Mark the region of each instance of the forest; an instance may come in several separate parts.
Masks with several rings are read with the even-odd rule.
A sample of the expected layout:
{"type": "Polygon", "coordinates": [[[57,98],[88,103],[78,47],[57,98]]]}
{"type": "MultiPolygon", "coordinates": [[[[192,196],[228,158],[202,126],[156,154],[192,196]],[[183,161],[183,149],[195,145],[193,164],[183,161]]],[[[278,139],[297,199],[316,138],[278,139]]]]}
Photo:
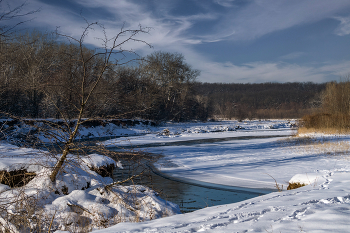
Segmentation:
{"type": "Polygon", "coordinates": [[[233,118],[241,120],[246,118],[251,119],[297,118],[311,113],[320,107],[322,93],[326,87],[325,83],[320,84],[308,82],[306,83],[267,83],[239,84],[233,83],[229,84],[221,83],[195,83],[195,88],[196,92],[200,98],[206,100],[206,108],[210,117],[224,118],[231,119],[233,118]]]}
{"type": "MultiPolygon", "coordinates": [[[[202,83],[197,81],[200,71],[192,68],[186,61],[182,54],[157,51],[130,64],[109,66],[96,87],[95,93],[90,99],[83,117],[112,118],[134,119],[138,118],[156,121],[180,121],[218,119],[224,118],[230,119],[298,118],[310,113],[320,105],[320,94],[325,88],[327,84],[305,83],[270,83],[248,84],[202,83]]],[[[83,47],[82,52],[85,57],[92,57],[85,64],[80,61],[80,50],[82,45],[63,42],[54,35],[33,31],[17,36],[12,40],[0,43],[1,47],[0,62],[0,95],[1,101],[0,110],[3,116],[34,118],[66,118],[71,119],[77,116],[75,112],[81,98],[80,81],[83,75],[88,76],[87,85],[97,79],[99,69],[105,64],[104,57],[93,50],[83,47]]]]}

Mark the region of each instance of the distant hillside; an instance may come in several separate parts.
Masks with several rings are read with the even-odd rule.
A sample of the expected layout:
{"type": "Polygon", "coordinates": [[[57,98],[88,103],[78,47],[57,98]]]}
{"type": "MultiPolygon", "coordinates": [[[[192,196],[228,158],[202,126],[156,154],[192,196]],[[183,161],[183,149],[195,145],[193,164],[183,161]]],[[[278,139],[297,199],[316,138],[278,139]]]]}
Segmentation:
{"type": "Polygon", "coordinates": [[[235,84],[213,83],[194,83],[194,89],[197,94],[197,98],[207,105],[208,115],[212,117],[237,118],[241,119],[248,118],[299,118],[311,111],[320,104],[320,93],[326,88],[326,83],[318,84],[309,82],[307,83],[272,83],[250,84],[235,84]]]}

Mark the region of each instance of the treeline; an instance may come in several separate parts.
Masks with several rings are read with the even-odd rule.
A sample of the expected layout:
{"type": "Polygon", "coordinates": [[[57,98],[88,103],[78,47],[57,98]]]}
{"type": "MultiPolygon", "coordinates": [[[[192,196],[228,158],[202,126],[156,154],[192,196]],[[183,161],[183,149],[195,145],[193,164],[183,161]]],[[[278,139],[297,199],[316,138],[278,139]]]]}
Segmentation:
{"type": "Polygon", "coordinates": [[[201,100],[205,102],[208,109],[208,115],[215,117],[234,118],[238,119],[253,118],[263,119],[272,118],[299,118],[313,111],[321,105],[320,93],[326,88],[326,83],[318,84],[309,82],[307,83],[271,83],[249,84],[200,83],[195,83],[195,89],[201,100]]]}
{"type": "Polygon", "coordinates": [[[52,34],[44,34],[37,32],[31,32],[24,35],[18,36],[12,40],[0,41],[0,111],[13,116],[33,118],[75,118],[81,102],[81,96],[86,96],[92,88],[96,88],[84,111],[84,117],[113,118],[139,118],[157,121],[174,120],[172,121],[205,120],[212,118],[242,119],[249,118],[297,118],[310,113],[311,109],[320,105],[319,93],[325,89],[326,84],[302,83],[225,84],[219,83],[200,83],[195,81],[200,71],[191,68],[180,53],[155,52],[147,56],[139,62],[132,65],[120,65],[114,66],[105,63],[104,54],[99,55],[96,51],[84,47],[82,52],[79,44],[65,43],[59,40],[52,34]],[[107,69],[97,86],[93,87],[100,70],[107,69]],[[88,57],[92,59],[83,61],[81,57],[88,57]],[[85,89],[80,88],[84,79],[85,89]]]}
{"type": "Polygon", "coordinates": [[[132,66],[112,65],[105,62],[105,55],[84,47],[81,53],[81,44],[77,44],[59,42],[53,35],[42,34],[38,32],[31,32],[0,44],[0,95],[1,101],[0,112],[19,117],[42,118],[73,118],[77,116],[77,110],[80,106],[82,96],[88,97],[90,91],[94,88],[94,94],[89,97],[88,106],[84,106],[84,117],[117,118],[140,118],[160,121],[165,120],[183,121],[192,119],[207,120],[207,113],[203,107],[197,100],[193,90],[193,83],[199,72],[185,63],[184,58],[181,54],[176,54],[156,52],[148,56],[140,62],[132,66]],[[102,69],[106,69],[101,80],[96,82],[102,69]],[[94,83],[99,83],[95,88],[94,83]]]}

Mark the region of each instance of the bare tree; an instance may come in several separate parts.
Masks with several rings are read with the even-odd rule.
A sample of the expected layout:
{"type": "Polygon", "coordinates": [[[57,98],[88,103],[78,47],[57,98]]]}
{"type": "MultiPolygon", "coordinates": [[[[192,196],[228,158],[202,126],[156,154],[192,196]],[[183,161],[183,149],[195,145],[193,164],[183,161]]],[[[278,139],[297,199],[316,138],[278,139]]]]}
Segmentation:
{"type": "Polygon", "coordinates": [[[181,119],[181,113],[186,112],[188,105],[192,106],[195,99],[194,95],[192,103],[185,104],[189,100],[189,96],[192,95],[191,90],[191,86],[200,72],[200,70],[192,69],[190,65],[186,63],[183,55],[177,53],[159,52],[155,52],[146,57],[142,67],[143,71],[156,86],[158,90],[158,98],[159,102],[158,105],[162,106],[158,113],[160,120],[169,119],[176,120],[181,119]]]}
{"type": "MultiPolygon", "coordinates": [[[[13,42],[20,39],[19,29],[18,27],[32,19],[27,19],[30,15],[34,14],[40,10],[26,11],[24,7],[28,4],[25,0],[22,4],[12,7],[9,3],[9,1],[4,0],[0,0],[0,96],[3,97],[3,94],[8,95],[16,96],[16,91],[9,91],[10,76],[14,69],[13,65],[19,57],[19,52],[20,48],[13,42]]],[[[2,99],[2,105],[8,107],[16,106],[16,103],[11,103],[8,98],[7,100],[2,99]]]]}
{"type": "Polygon", "coordinates": [[[114,37],[109,39],[106,34],[104,27],[97,23],[88,23],[82,33],[80,38],[77,39],[68,35],[58,34],[77,44],[78,46],[78,56],[77,60],[70,60],[73,62],[77,62],[79,66],[74,72],[70,74],[76,81],[76,84],[79,84],[79,97],[78,105],[74,106],[76,114],[75,125],[71,130],[69,116],[66,115],[59,106],[55,106],[60,115],[65,121],[69,134],[64,143],[62,154],[54,167],[50,176],[51,181],[54,182],[59,172],[67,158],[68,153],[73,150],[74,145],[74,141],[81,125],[86,119],[83,120],[84,115],[87,110],[90,102],[108,71],[116,66],[124,64],[131,61],[125,59],[127,55],[134,54],[136,53],[131,50],[126,50],[122,48],[129,42],[139,42],[151,46],[146,42],[136,38],[136,35],[143,33],[148,33],[148,28],[140,27],[132,30],[121,28],[120,32],[114,37]],[[93,53],[87,52],[84,45],[84,41],[89,31],[96,27],[101,27],[104,33],[104,38],[102,38],[102,50],[98,50],[93,53]],[[101,58],[98,63],[94,62],[94,58],[101,58]],[[115,62],[113,64],[111,60],[117,56],[121,59],[116,58],[115,62]]]}
{"type": "Polygon", "coordinates": [[[24,2],[18,6],[12,7],[3,0],[0,0],[0,39],[2,42],[7,40],[11,38],[12,36],[16,34],[16,30],[15,30],[19,25],[23,24],[29,20],[20,20],[23,18],[29,15],[31,15],[39,11],[40,9],[32,11],[23,12],[23,8],[28,4],[24,2]],[[14,23],[12,23],[13,21],[17,21],[14,23]],[[8,22],[12,22],[10,23],[6,23],[8,22]]]}

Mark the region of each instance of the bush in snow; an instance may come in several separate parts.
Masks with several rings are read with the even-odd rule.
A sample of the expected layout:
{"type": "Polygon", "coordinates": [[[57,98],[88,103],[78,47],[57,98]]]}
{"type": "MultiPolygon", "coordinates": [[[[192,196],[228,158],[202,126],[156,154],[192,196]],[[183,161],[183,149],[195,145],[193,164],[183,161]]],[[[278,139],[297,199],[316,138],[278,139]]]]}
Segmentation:
{"type": "Polygon", "coordinates": [[[0,224],[4,229],[21,232],[38,232],[52,230],[67,230],[71,232],[85,232],[94,229],[104,228],[124,221],[143,221],[180,213],[179,207],[160,198],[157,193],[146,187],[138,185],[124,186],[118,185],[109,177],[103,177],[93,170],[103,167],[117,166],[121,169],[121,164],[108,157],[97,154],[93,154],[80,158],[74,155],[69,155],[66,164],[53,183],[50,179],[50,172],[53,162],[48,159],[43,161],[39,164],[39,159],[44,157],[46,153],[31,149],[24,149],[30,155],[12,157],[11,153],[19,155],[22,149],[8,144],[1,144],[2,154],[9,154],[0,158],[0,168],[4,171],[8,169],[9,173],[19,167],[23,167],[27,170],[36,173],[35,177],[22,187],[12,188],[6,185],[0,185],[0,224]]]}

